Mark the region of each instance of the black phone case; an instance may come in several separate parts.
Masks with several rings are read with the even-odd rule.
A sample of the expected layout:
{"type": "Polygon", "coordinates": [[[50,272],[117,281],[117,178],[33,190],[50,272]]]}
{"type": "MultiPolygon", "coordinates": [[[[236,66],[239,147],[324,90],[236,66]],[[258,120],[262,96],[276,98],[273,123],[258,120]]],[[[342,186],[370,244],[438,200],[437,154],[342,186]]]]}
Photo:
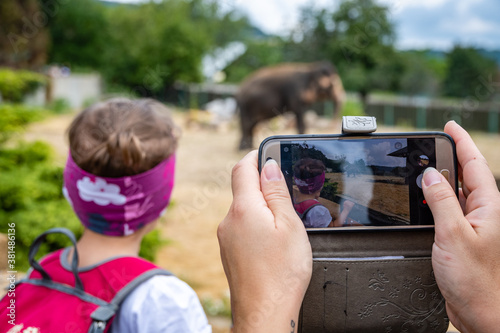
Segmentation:
{"type": "MultiPolygon", "coordinates": [[[[431,256],[434,237],[434,227],[400,228],[348,228],[308,229],[308,234],[313,254],[313,271],[311,280],[303,301],[299,317],[298,332],[382,332],[446,332],[449,324],[444,301],[433,274],[431,256]]],[[[415,132],[417,133],[363,134],[356,137],[431,135],[443,135],[449,138],[453,148],[455,170],[457,165],[454,141],[447,134],[440,132],[415,132]]],[[[331,135],[274,136],[263,141],[259,149],[259,172],[262,164],[262,147],[269,139],[296,138],[306,139],[353,136],[354,135],[331,135]]],[[[455,171],[456,195],[458,196],[458,177],[455,171]]]]}

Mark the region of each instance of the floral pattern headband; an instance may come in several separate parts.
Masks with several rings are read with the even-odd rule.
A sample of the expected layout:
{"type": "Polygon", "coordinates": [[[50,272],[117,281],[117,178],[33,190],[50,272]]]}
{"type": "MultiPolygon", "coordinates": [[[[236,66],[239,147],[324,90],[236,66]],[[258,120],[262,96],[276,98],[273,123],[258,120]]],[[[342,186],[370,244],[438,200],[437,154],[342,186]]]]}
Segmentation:
{"type": "Polygon", "coordinates": [[[63,193],[84,226],[97,233],[112,236],[124,236],[132,234],[141,227],[157,219],[164,211],[169,203],[174,183],[175,161],[175,154],[171,156],[153,168],[143,173],[131,176],[114,178],[96,176],[83,170],[74,162],[70,152],[64,172],[64,178],[63,193]]]}

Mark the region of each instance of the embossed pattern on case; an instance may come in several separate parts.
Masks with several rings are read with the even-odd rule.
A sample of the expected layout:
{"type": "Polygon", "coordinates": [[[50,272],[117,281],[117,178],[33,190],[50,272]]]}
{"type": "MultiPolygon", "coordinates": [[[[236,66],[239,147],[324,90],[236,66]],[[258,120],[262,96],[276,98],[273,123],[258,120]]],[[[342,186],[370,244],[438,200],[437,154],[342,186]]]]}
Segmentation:
{"type": "Polygon", "coordinates": [[[403,253],[407,256],[412,252],[426,255],[422,257],[385,260],[362,260],[344,261],[315,259],[313,263],[313,275],[302,305],[299,328],[301,332],[371,332],[375,333],[402,332],[408,333],[419,332],[445,333],[449,323],[445,309],[445,304],[434,279],[430,257],[433,232],[424,231],[413,234],[406,232],[381,232],[360,235],[351,233],[331,235],[310,235],[314,256],[323,258],[338,257],[341,251],[344,257],[347,244],[341,244],[350,241],[350,255],[355,258],[358,250],[364,254],[368,252],[380,255],[397,255],[403,253]],[[386,245],[388,238],[392,240],[390,246],[386,245]],[[329,251],[328,242],[333,242],[329,251]]]}

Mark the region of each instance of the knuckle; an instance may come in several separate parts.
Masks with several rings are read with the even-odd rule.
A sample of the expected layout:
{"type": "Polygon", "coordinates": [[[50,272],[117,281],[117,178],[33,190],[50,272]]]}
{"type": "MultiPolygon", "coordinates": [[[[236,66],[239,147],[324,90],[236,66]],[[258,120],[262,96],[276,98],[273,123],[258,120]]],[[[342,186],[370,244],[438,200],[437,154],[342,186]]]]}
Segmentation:
{"type": "Polygon", "coordinates": [[[264,195],[266,201],[271,201],[271,200],[275,201],[280,200],[285,200],[290,198],[288,191],[281,186],[274,186],[268,190],[264,195]]]}
{"type": "Polygon", "coordinates": [[[247,206],[247,205],[238,200],[235,200],[231,206],[230,208],[230,212],[229,213],[227,218],[226,216],[226,219],[232,217],[241,217],[245,215],[246,214],[247,206]]]}
{"type": "Polygon", "coordinates": [[[243,166],[243,163],[240,161],[234,165],[232,169],[232,176],[234,177],[239,173],[243,166]]]}
{"type": "Polygon", "coordinates": [[[463,243],[463,239],[462,239],[465,232],[464,228],[464,224],[462,224],[458,217],[457,219],[454,219],[454,223],[451,223],[449,231],[449,234],[456,238],[456,240],[460,242],[461,243],[463,243]]]}
{"type": "Polygon", "coordinates": [[[452,198],[456,199],[455,193],[448,188],[444,187],[445,188],[440,188],[431,194],[433,199],[438,202],[447,200],[452,198]]]}

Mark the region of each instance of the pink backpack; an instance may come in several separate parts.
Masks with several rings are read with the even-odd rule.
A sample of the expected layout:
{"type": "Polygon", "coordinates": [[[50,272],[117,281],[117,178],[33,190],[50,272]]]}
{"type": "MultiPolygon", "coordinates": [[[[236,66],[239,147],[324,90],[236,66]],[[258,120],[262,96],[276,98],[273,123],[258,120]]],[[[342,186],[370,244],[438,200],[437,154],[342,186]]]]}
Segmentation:
{"type": "Polygon", "coordinates": [[[61,333],[96,333],[107,332],[115,315],[126,297],[138,286],[155,275],[171,275],[169,271],[162,270],[152,263],[137,257],[123,257],[112,259],[85,271],[78,271],[78,254],[76,250],[76,240],[71,231],[63,228],[55,228],[47,231],[36,238],[29,250],[29,260],[32,267],[25,278],[19,281],[11,292],[8,292],[0,302],[0,332],[61,333]],[[35,255],[48,234],[61,233],[67,236],[73,244],[74,248],[70,271],[61,264],[63,250],[59,250],[48,255],[39,262],[35,260],[35,255]]]}
{"type": "Polygon", "coordinates": [[[307,213],[315,206],[317,205],[321,205],[321,204],[318,200],[314,199],[309,199],[293,205],[297,213],[303,222],[304,221],[305,221],[307,213]]]}

